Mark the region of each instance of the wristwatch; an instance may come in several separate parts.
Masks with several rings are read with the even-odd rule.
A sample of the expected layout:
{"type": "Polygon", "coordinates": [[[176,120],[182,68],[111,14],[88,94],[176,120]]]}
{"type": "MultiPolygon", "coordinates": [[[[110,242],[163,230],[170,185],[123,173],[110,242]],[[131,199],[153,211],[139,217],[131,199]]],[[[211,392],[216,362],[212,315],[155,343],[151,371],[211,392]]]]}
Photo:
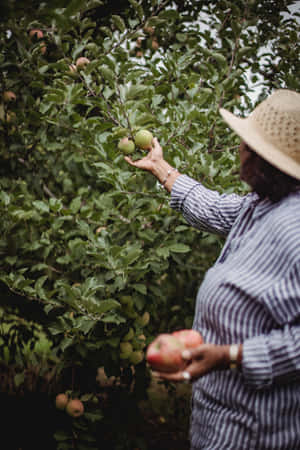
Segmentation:
{"type": "Polygon", "coordinates": [[[238,362],[239,346],[238,344],[231,344],[229,348],[229,358],[230,362],[229,366],[231,370],[236,370],[238,366],[238,362]]]}

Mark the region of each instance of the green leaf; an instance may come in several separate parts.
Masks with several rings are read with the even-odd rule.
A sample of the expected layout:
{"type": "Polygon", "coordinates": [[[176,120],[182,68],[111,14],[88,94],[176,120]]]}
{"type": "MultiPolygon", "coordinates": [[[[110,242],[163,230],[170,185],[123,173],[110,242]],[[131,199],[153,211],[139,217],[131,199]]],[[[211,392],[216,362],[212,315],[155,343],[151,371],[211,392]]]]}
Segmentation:
{"type": "Polygon", "coordinates": [[[122,17],[118,15],[112,15],[111,18],[112,21],[115,26],[122,32],[124,32],[126,28],[126,25],[122,17]]]}
{"type": "Polygon", "coordinates": [[[82,1],[80,0],[71,0],[68,5],[65,11],[64,15],[67,17],[69,17],[80,11],[80,8],[82,4],[82,1]]]}
{"type": "Polygon", "coordinates": [[[170,251],[168,247],[160,247],[156,249],[156,252],[158,256],[164,258],[168,258],[170,254],[170,251]]]}
{"type": "Polygon", "coordinates": [[[70,207],[70,209],[74,215],[75,214],[80,210],[80,208],[82,201],[81,197],[75,197],[71,202],[70,207]]]}
{"type": "Polygon", "coordinates": [[[133,8],[137,13],[140,20],[142,20],[144,16],[144,12],[142,6],[135,0],[129,0],[129,2],[132,6],[133,8]]]}
{"type": "Polygon", "coordinates": [[[168,247],[171,252],[180,253],[186,253],[190,251],[191,250],[189,246],[185,245],[186,244],[176,243],[178,244],[173,244],[168,247]]]}
{"type": "Polygon", "coordinates": [[[106,312],[120,307],[121,306],[120,303],[113,299],[109,299],[105,300],[101,300],[97,305],[97,313],[102,314],[106,312]]]}
{"type": "Polygon", "coordinates": [[[10,203],[10,197],[5,191],[1,191],[0,194],[0,201],[6,206],[8,206],[10,203]]]}
{"type": "Polygon", "coordinates": [[[25,373],[23,372],[19,373],[17,373],[14,377],[14,383],[17,388],[22,384],[24,383],[25,379],[25,373]]]}
{"type": "Polygon", "coordinates": [[[144,295],[148,294],[147,293],[147,289],[146,285],[142,284],[134,284],[133,287],[136,291],[144,295]]]}
{"type": "Polygon", "coordinates": [[[227,65],[227,61],[223,54],[222,54],[218,52],[212,52],[211,55],[215,60],[223,66],[226,66],[227,65]]]}
{"type": "Polygon", "coordinates": [[[100,72],[105,79],[109,81],[114,81],[115,77],[114,72],[107,66],[101,66],[99,69],[100,72]]]}
{"type": "Polygon", "coordinates": [[[32,202],[33,206],[38,210],[43,213],[48,213],[49,211],[49,205],[42,201],[38,200],[32,202]]]}

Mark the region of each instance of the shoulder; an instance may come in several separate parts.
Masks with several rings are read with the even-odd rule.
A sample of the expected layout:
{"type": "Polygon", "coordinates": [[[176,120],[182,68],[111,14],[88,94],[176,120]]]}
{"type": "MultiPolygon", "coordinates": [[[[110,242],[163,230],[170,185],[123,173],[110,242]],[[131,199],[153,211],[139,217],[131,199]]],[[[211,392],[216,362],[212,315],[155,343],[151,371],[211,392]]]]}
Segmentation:
{"type": "Polygon", "coordinates": [[[299,260],[300,248],[300,191],[289,194],[289,195],[273,205],[270,212],[268,221],[269,227],[269,231],[275,242],[280,246],[282,250],[285,249],[286,257],[290,256],[291,259],[298,258],[299,260]]]}
{"type": "Polygon", "coordinates": [[[298,224],[298,228],[300,232],[300,222],[299,224],[300,218],[300,190],[290,193],[287,197],[286,197],[279,201],[277,205],[275,202],[274,212],[275,211],[279,219],[287,224],[290,223],[298,224]]]}

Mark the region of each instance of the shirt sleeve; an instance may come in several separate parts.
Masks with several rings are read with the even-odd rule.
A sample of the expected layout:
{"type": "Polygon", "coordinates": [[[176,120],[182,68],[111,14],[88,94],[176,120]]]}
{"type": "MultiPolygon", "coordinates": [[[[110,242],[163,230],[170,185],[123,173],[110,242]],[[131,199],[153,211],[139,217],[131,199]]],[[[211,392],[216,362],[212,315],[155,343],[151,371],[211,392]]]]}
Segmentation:
{"type": "Polygon", "coordinates": [[[238,215],[242,206],[244,197],[234,194],[221,194],[217,192],[206,188],[199,182],[185,175],[181,175],[175,181],[172,188],[170,206],[174,209],[182,213],[189,224],[201,230],[212,232],[223,235],[227,235],[238,215]]]}
{"type": "Polygon", "coordinates": [[[274,284],[266,294],[264,299],[268,303],[267,308],[272,308],[272,312],[273,316],[277,321],[279,329],[274,330],[267,334],[254,337],[246,340],[243,345],[243,352],[242,371],[245,378],[245,382],[255,388],[260,389],[279,383],[288,383],[296,380],[300,381],[300,261],[298,261],[280,282],[274,284]],[[272,305],[271,298],[273,299],[272,305]]]}

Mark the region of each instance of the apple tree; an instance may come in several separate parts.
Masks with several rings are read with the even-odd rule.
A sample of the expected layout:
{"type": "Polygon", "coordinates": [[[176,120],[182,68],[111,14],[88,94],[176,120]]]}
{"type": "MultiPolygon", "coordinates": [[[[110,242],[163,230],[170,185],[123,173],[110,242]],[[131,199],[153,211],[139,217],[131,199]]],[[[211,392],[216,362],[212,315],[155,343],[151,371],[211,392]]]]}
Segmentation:
{"type": "MultiPolygon", "coordinates": [[[[218,112],[220,106],[247,115],[257,101],[279,86],[299,90],[299,14],[291,1],[210,1],[131,0],[121,2],[72,0],[47,3],[9,1],[3,11],[0,57],[1,74],[0,135],[1,278],[3,293],[0,312],[3,322],[0,341],[1,363],[15,392],[25,389],[29,370],[44,381],[53,395],[63,391],[85,403],[84,414],[71,423],[77,433],[66,430],[57,432],[58,448],[70,448],[71,441],[81,448],[97,448],[94,425],[103,419],[102,396],[95,384],[97,370],[103,367],[106,377],[118,378],[137,402],[146,395],[149,375],[144,356],[146,346],[158,332],[191,327],[196,292],[204,274],[214,261],[223,243],[219,237],[189,228],[183,218],[170,209],[168,195],[152,176],[128,166],[118,146],[122,138],[132,139],[140,129],[146,129],[159,139],[167,160],[181,171],[222,192],[246,193],[247,187],[239,181],[238,139],[224,124],[218,112]]],[[[133,157],[139,158],[146,152],[138,148],[133,157]]]]}

